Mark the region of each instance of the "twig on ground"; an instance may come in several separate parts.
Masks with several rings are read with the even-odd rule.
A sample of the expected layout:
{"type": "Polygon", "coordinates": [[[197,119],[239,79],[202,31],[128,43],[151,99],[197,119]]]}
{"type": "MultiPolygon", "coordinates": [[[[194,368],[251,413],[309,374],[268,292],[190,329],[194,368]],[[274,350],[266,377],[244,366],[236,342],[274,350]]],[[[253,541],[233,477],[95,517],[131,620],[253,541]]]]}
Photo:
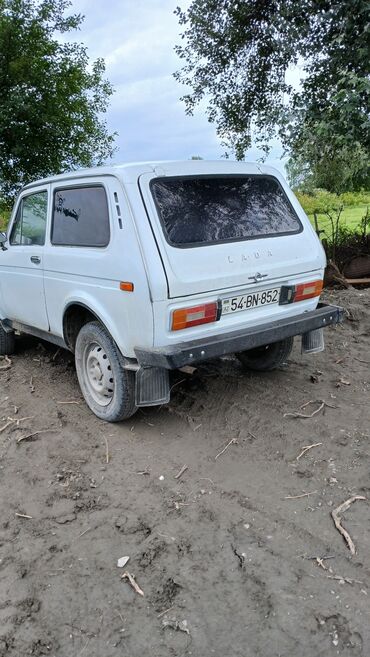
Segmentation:
{"type": "Polygon", "coordinates": [[[321,442],[309,445],[303,447],[301,452],[296,458],[297,462],[306,452],[315,447],[321,446],[322,444],[321,442]]]}
{"type": "Polygon", "coordinates": [[[17,512],[14,514],[18,517],[28,519],[33,519],[33,517],[29,515],[25,514],[22,514],[17,512]]]}
{"type": "Polygon", "coordinates": [[[351,382],[349,380],[345,379],[343,377],[338,380],[340,381],[337,381],[336,386],[338,389],[341,385],[345,385],[347,386],[351,385],[351,382]]]}
{"type": "Polygon", "coordinates": [[[170,391],[171,393],[174,388],[187,380],[188,379],[184,378],[179,381],[173,384],[170,389],[170,391]]]}
{"type": "Polygon", "coordinates": [[[9,421],[4,425],[0,428],[0,433],[1,433],[7,429],[7,428],[13,424],[14,424],[15,420],[13,419],[9,419],[9,421]]]}
{"type": "Polygon", "coordinates": [[[365,360],[357,358],[358,357],[355,357],[353,358],[359,362],[366,364],[370,364],[370,361],[365,360]]]}
{"type": "Polygon", "coordinates": [[[217,460],[228,448],[231,444],[237,444],[237,442],[238,442],[236,438],[232,438],[222,450],[215,456],[215,460],[217,460]]]}
{"type": "Polygon", "coordinates": [[[104,436],[105,443],[106,447],[106,463],[109,464],[110,460],[109,446],[107,438],[104,436]]]}
{"type": "Polygon", "coordinates": [[[5,361],[5,365],[0,365],[0,371],[4,371],[8,370],[12,366],[12,362],[10,358],[6,355],[1,359],[5,361]]]}
{"type": "Polygon", "coordinates": [[[10,426],[15,423],[17,427],[19,426],[20,422],[27,420],[33,419],[34,416],[27,416],[29,417],[19,418],[14,418],[16,419],[9,417],[7,419],[7,423],[0,428],[0,434],[10,426]]]}
{"type": "MultiPolygon", "coordinates": [[[[320,557],[316,555],[312,556],[305,556],[304,558],[308,559],[309,560],[316,560],[320,559],[322,561],[335,558],[335,555],[322,556],[320,557]]],[[[304,556],[303,554],[302,556],[304,556]]]]}
{"type": "Polygon", "coordinates": [[[314,494],[318,492],[317,490],[314,491],[305,493],[299,495],[291,496],[287,496],[283,498],[287,500],[292,499],[297,499],[309,496],[314,494]]]}
{"type": "Polygon", "coordinates": [[[57,430],[55,429],[44,429],[46,430],[41,430],[22,436],[19,439],[18,437],[17,443],[19,443],[34,438],[34,437],[44,433],[57,432],[57,430]]]}
{"type": "Polygon", "coordinates": [[[59,347],[54,354],[52,358],[52,361],[56,361],[55,360],[59,354],[61,350],[59,347]]]}
{"type": "Polygon", "coordinates": [[[179,479],[185,472],[188,468],[188,465],[184,464],[180,470],[174,477],[175,479],[179,479]]]}
{"type": "Polygon", "coordinates": [[[363,581],[357,580],[350,578],[338,575],[327,575],[327,578],[335,580],[339,580],[341,582],[347,583],[351,585],[355,583],[359,584],[363,584],[363,581]]]}
{"type": "Polygon", "coordinates": [[[82,537],[84,535],[92,529],[90,527],[88,528],[84,531],[78,535],[78,538],[82,537]]]}
{"type": "Polygon", "coordinates": [[[170,611],[174,608],[172,605],[171,607],[163,611],[159,614],[158,613],[157,618],[160,618],[161,617],[170,611]]]}
{"type": "Polygon", "coordinates": [[[76,405],[80,404],[80,401],[76,401],[75,400],[71,401],[58,401],[57,404],[65,405],[70,404],[76,404],[76,405]]]}
{"type": "Polygon", "coordinates": [[[353,579],[339,575],[335,574],[330,566],[328,568],[323,562],[324,558],[316,557],[316,562],[318,566],[319,566],[324,570],[330,573],[326,575],[328,579],[338,580],[339,581],[343,583],[353,584],[355,583],[359,584],[363,584],[363,582],[358,580],[353,579]]]}
{"type": "Polygon", "coordinates": [[[320,404],[318,408],[314,410],[311,414],[307,414],[301,413],[297,411],[297,412],[284,413],[284,417],[303,418],[311,418],[317,414],[326,406],[330,408],[335,408],[337,407],[330,404],[323,400],[311,400],[300,407],[302,409],[306,407],[311,404],[320,404]]]}
{"type": "Polygon", "coordinates": [[[353,502],[362,500],[364,501],[367,499],[363,496],[353,496],[344,502],[331,512],[332,517],[335,525],[338,530],[343,537],[349,548],[352,555],[356,555],[356,549],[352,539],[347,530],[343,527],[341,523],[341,519],[339,514],[346,511],[350,506],[353,502]]]}
{"type": "Polygon", "coordinates": [[[140,587],[137,583],[133,575],[132,575],[127,571],[126,571],[122,574],[121,579],[128,579],[129,582],[132,587],[139,595],[144,596],[144,593],[140,587]]]}

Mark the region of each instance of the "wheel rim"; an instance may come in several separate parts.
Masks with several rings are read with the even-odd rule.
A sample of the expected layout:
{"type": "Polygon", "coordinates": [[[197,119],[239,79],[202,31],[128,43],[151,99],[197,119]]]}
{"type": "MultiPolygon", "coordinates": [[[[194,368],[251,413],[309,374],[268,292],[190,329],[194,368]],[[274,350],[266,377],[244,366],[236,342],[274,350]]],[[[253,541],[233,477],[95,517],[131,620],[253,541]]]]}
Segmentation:
{"type": "Polygon", "coordinates": [[[109,359],[102,346],[97,343],[90,343],[85,349],[82,363],[83,367],[83,373],[86,384],[93,399],[101,406],[107,406],[112,400],[114,393],[114,377],[109,359]]]}

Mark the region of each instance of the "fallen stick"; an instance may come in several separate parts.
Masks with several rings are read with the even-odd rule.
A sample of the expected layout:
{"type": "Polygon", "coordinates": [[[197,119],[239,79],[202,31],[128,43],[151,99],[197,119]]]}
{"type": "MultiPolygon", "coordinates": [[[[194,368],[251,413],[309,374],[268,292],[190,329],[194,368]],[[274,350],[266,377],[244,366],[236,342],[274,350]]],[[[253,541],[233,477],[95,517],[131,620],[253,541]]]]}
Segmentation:
{"type": "Polygon", "coordinates": [[[363,584],[363,582],[359,580],[357,580],[336,574],[333,571],[331,567],[327,567],[324,563],[322,558],[317,557],[316,559],[317,565],[329,573],[329,574],[325,575],[330,579],[337,580],[343,583],[347,583],[351,585],[355,583],[359,584],[363,584]]]}
{"type": "Polygon", "coordinates": [[[0,433],[1,433],[7,428],[13,424],[16,423],[17,426],[19,426],[19,423],[23,421],[33,419],[33,416],[27,416],[29,417],[19,418],[15,418],[7,417],[8,421],[4,426],[0,428],[0,433]]]}
{"type": "Polygon", "coordinates": [[[329,404],[323,400],[311,400],[300,407],[301,409],[304,408],[310,404],[318,403],[321,405],[310,414],[306,414],[298,412],[284,413],[284,417],[303,418],[311,418],[317,414],[326,406],[330,408],[337,408],[334,406],[329,404]]]}
{"type": "Polygon", "coordinates": [[[360,284],[369,284],[370,282],[370,278],[368,277],[364,278],[359,278],[349,279],[345,279],[347,283],[351,285],[360,284]]]}
{"type": "Polygon", "coordinates": [[[161,617],[170,611],[175,607],[173,606],[171,606],[171,607],[163,611],[157,615],[157,618],[160,618],[161,617]]]}
{"type": "Polygon", "coordinates": [[[309,492],[294,496],[287,496],[283,498],[285,499],[297,499],[309,496],[318,492],[316,489],[315,491],[309,492]]]}
{"type": "Polygon", "coordinates": [[[29,440],[34,437],[41,434],[51,432],[57,432],[57,430],[53,429],[47,429],[43,430],[39,430],[21,437],[17,440],[17,443],[19,443],[23,441],[29,440]]]}
{"type": "Polygon", "coordinates": [[[80,404],[80,401],[58,401],[57,404],[65,405],[70,404],[78,404],[76,405],[80,404]]]}
{"type": "Polygon", "coordinates": [[[61,350],[59,347],[54,354],[52,358],[52,361],[56,361],[55,360],[59,354],[61,350]]]}
{"type": "Polygon", "coordinates": [[[184,464],[186,465],[183,465],[179,472],[174,476],[175,479],[179,479],[185,472],[188,468],[188,465],[184,464]]]}
{"type": "Polygon", "coordinates": [[[25,514],[17,513],[16,511],[15,515],[18,517],[28,519],[33,519],[33,517],[29,515],[25,514]]]}
{"type": "Polygon", "coordinates": [[[303,558],[306,558],[308,560],[316,560],[316,562],[319,558],[322,561],[335,558],[335,555],[321,556],[322,557],[318,556],[313,555],[315,556],[308,556],[303,558]]]}
{"type": "Polygon", "coordinates": [[[320,443],[313,444],[303,447],[301,452],[296,458],[297,461],[308,451],[313,448],[322,445],[321,441],[320,443]]]}
{"type": "Polygon", "coordinates": [[[340,533],[343,537],[349,548],[352,555],[356,555],[356,549],[352,539],[346,529],[342,526],[341,521],[339,514],[346,511],[350,506],[353,502],[367,499],[363,496],[353,496],[344,502],[331,512],[331,513],[335,526],[340,533]]]}
{"type": "Polygon", "coordinates": [[[82,537],[84,535],[92,529],[90,527],[88,528],[78,535],[78,538],[82,537]]]}
{"type": "Polygon", "coordinates": [[[109,446],[107,438],[104,436],[105,443],[106,447],[106,463],[109,464],[110,459],[109,446]]]}
{"type": "Polygon", "coordinates": [[[9,421],[4,425],[0,428],[0,433],[1,433],[5,430],[15,422],[16,421],[12,419],[9,421]]]}
{"type": "Polygon", "coordinates": [[[221,456],[227,449],[231,444],[237,444],[237,440],[234,438],[232,438],[222,450],[215,456],[215,460],[217,460],[219,456],[221,456]]]}
{"type": "MultiPolygon", "coordinates": [[[[20,422],[27,421],[25,420],[30,420],[34,419],[34,416],[25,416],[27,417],[20,418],[16,418],[13,420],[17,425],[18,426],[20,422]]],[[[13,418],[8,418],[11,419],[13,418]]]]}
{"type": "Polygon", "coordinates": [[[144,593],[137,583],[133,575],[132,575],[127,571],[126,571],[122,574],[121,579],[128,579],[129,582],[132,587],[139,595],[144,596],[144,593]]]}
{"type": "Polygon", "coordinates": [[[350,578],[338,575],[327,575],[327,578],[335,580],[339,580],[340,582],[344,582],[349,584],[351,585],[355,583],[358,584],[363,584],[363,581],[357,580],[350,578]]]}

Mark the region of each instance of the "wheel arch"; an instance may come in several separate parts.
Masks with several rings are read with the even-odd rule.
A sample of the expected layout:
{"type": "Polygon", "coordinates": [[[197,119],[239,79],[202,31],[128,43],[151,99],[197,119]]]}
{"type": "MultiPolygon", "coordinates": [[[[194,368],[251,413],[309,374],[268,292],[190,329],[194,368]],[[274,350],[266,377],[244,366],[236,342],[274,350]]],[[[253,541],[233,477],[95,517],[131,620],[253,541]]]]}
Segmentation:
{"type": "Polygon", "coordinates": [[[90,321],[98,321],[115,340],[115,338],[106,321],[102,317],[100,313],[94,309],[88,304],[79,300],[75,300],[68,303],[64,310],[63,317],[63,335],[65,343],[70,351],[74,352],[78,333],[82,327],[84,325],[90,321]]]}

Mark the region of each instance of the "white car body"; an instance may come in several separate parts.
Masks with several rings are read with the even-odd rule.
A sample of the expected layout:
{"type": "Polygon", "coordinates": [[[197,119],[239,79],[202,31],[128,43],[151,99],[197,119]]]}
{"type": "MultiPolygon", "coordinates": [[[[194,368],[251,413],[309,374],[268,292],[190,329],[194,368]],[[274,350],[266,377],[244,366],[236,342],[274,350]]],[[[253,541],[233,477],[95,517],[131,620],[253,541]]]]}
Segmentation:
{"type": "Polygon", "coordinates": [[[47,216],[45,244],[35,245],[6,243],[6,249],[0,252],[0,320],[20,330],[69,346],[65,318],[67,309],[78,305],[89,310],[109,332],[123,356],[135,364],[138,349],[157,352],[186,343],[260,326],[268,322],[284,320],[315,310],[319,296],[288,305],[266,305],[243,311],[221,315],[218,321],[175,331],[171,329],[171,316],[176,309],[225,299],[261,290],[291,286],[323,278],[326,259],[320,242],[303,210],[281,174],[273,168],[257,164],[226,161],[185,161],[131,164],[74,171],[26,185],[17,199],[8,229],[9,236],[22,199],[41,191],[47,192],[47,216]],[[270,176],[278,181],[302,226],[300,233],[208,244],[183,249],[171,245],[165,236],[150,187],[152,181],[159,178],[191,176],[270,176]],[[110,236],[108,245],[101,247],[67,246],[51,244],[51,229],[56,189],[98,185],[104,187],[108,204],[110,236]],[[120,290],[121,281],[133,283],[133,293],[120,290]]]}

